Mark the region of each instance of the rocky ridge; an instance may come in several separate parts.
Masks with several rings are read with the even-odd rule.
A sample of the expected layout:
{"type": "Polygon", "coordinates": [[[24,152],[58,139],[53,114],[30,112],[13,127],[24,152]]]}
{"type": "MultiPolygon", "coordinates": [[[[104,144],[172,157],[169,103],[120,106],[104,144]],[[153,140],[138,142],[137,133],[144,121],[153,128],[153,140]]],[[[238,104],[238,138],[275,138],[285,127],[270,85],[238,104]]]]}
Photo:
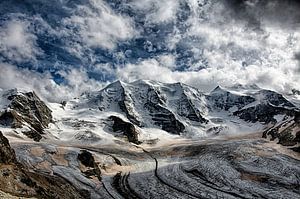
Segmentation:
{"type": "Polygon", "coordinates": [[[44,134],[44,129],[48,127],[48,124],[52,122],[52,112],[47,106],[34,92],[26,92],[18,91],[17,89],[13,89],[2,93],[2,97],[6,102],[0,113],[0,124],[5,126],[9,126],[12,128],[19,128],[28,127],[21,132],[38,142],[42,137],[43,132],[44,134]]]}

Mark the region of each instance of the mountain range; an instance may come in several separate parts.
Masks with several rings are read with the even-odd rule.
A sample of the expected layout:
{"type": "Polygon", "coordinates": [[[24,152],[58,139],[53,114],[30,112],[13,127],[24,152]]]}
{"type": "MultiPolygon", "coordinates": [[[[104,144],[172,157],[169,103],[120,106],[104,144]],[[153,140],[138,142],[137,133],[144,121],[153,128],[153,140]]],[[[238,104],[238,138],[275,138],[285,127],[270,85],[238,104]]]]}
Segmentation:
{"type": "Polygon", "coordinates": [[[146,80],[138,80],[130,83],[116,81],[96,92],[85,92],[72,100],[59,103],[50,103],[44,100],[33,91],[27,91],[16,89],[1,91],[0,106],[0,146],[0,196],[5,198],[9,197],[58,198],[240,198],[296,198],[300,196],[298,179],[300,175],[299,160],[300,120],[299,102],[296,95],[285,95],[253,85],[236,85],[229,88],[217,87],[208,94],[192,87],[181,83],[170,84],[146,80]]]}
{"type": "Polygon", "coordinates": [[[40,99],[34,91],[20,91],[16,89],[1,92],[1,109],[0,124],[5,128],[12,128],[29,138],[39,141],[43,138],[48,139],[59,139],[74,141],[81,139],[95,141],[104,139],[120,139],[124,141],[122,134],[130,141],[137,144],[152,139],[162,140],[159,134],[152,135],[150,128],[160,132],[164,135],[170,136],[174,135],[185,138],[201,138],[211,136],[261,132],[263,137],[269,137],[273,140],[277,139],[280,144],[292,146],[299,142],[299,105],[296,100],[288,99],[292,96],[286,97],[274,91],[262,89],[255,85],[236,85],[230,88],[217,87],[209,93],[203,93],[197,89],[181,83],[168,84],[159,82],[144,80],[138,80],[131,83],[117,81],[108,85],[100,91],[92,92],[86,92],[70,101],[65,101],[60,104],[51,103],[47,104],[40,99]],[[119,129],[118,125],[125,126],[126,129],[119,129]],[[65,130],[72,133],[59,133],[65,130]],[[108,138],[107,134],[114,135],[108,138]],[[93,140],[87,136],[92,136],[93,140]]]}

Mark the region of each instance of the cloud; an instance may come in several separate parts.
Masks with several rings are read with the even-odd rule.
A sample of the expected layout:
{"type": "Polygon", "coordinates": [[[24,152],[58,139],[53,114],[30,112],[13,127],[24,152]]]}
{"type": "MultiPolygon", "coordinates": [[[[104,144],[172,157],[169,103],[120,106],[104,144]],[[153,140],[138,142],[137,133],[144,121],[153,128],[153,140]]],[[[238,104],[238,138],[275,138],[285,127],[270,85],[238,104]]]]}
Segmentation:
{"type": "Polygon", "coordinates": [[[85,91],[97,90],[103,87],[104,83],[98,82],[92,79],[88,78],[87,72],[83,69],[73,69],[69,71],[61,71],[60,75],[64,76],[66,80],[66,84],[58,85],[53,79],[49,72],[39,73],[31,70],[19,68],[10,64],[0,63],[0,89],[10,89],[15,88],[22,89],[26,91],[34,91],[41,97],[49,102],[60,102],[63,100],[69,100],[81,94],[85,91]]]}
{"type": "Polygon", "coordinates": [[[37,38],[30,30],[30,22],[26,21],[14,20],[10,20],[3,25],[0,30],[0,54],[8,60],[12,60],[18,62],[22,62],[36,60],[36,56],[41,55],[42,53],[41,49],[38,47],[36,42],[37,38]]]}
{"type": "Polygon", "coordinates": [[[103,1],[99,0],[89,0],[89,4],[83,5],[78,5],[73,13],[73,15],[67,18],[63,19],[65,26],[71,27],[71,30],[76,34],[78,29],[79,36],[82,40],[88,47],[97,48],[98,47],[111,50],[115,48],[118,42],[130,39],[134,37],[138,34],[134,27],[133,21],[129,17],[120,15],[116,13],[107,5],[103,1]]]}
{"type": "Polygon", "coordinates": [[[0,9],[4,14],[0,35],[0,62],[13,63],[19,67],[8,65],[2,67],[2,73],[17,79],[15,85],[13,80],[1,74],[1,78],[6,78],[15,87],[24,85],[38,90],[50,99],[56,97],[61,93],[68,97],[76,95],[85,90],[96,90],[108,81],[112,81],[119,78],[125,81],[131,81],[139,78],[156,80],[164,82],[176,82],[180,81],[197,87],[205,91],[209,91],[217,85],[231,85],[235,83],[251,84],[256,83],[263,87],[288,93],[291,88],[300,88],[297,59],[297,52],[300,52],[299,4],[295,1],[249,0],[161,0],[106,1],[102,0],[74,1],[49,1],[41,0],[38,4],[12,3],[0,2],[0,9]],[[25,67],[38,69],[39,72],[21,68],[19,63],[28,61],[36,62],[33,68],[29,63],[25,67]],[[63,84],[59,85],[54,82],[52,75],[57,72],[64,79],[63,84]],[[21,74],[25,74],[37,83],[32,83],[21,74]],[[10,8],[11,4],[15,6],[13,10],[3,8],[10,8]],[[44,72],[50,69],[52,74],[44,72]]]}
{"type": "Polygon", "coordinates": [[[145,60],[136,65],[134,64],[129,64],[123,68],[118,68],[116,72],[117,72],[117,77],[120,79],[124,81],[131,82],[138,79],[149,79],[159,81],[168,82],[172,82],[176,81],[174,77],[171,76],[172,72],[169,68],[160,65],[158,61],[154,59],[148,59],[150,60],[145,60]]]}
{"type": "MultiPolygon", "coordinates": [[[[163,65],[157,59],[148,59],[136,64],[129,64],[123,68],[117,69],[116,74],[118,78],[126,82],[131,82],[140,79],[148,79],[168,83],[182,82],[196,87],[205,92],[208,92],[218,85],[227,86],[232,86],[235,84],[257,84],[263,88],[272,89],[282,92],[291,91],[292,88],[300,89],[300,82],[299,75],[293,75],[293,70],[286,70],[289,68],[262,67],[258,65],[251,65],[245,68],[241,67],[238,64],[232,63],[226,67],[218,68],[208,68],[197,71],[175,71],[163,65]]],[[[224,57],[219,58],[224,60],[224,57]]]]}
{"type": "Polygon", "coordinates": [[[294,29],[295,26],[299,25],[300,21],[300,13],[298,12],[300,8],[300,2],[297,0],[276,1],[272,0],[225,0],[226,5],[232,12],[233,16],[239,20],[247,21],[249,25],[256,26],[259,28],[260,25],[268,23],[274,26],[284,28],[289,28],[294,29]]]}
{"type": "Polygon", "coordinates": [[[180,0],[163,0],[165,1],[157,0],[146,0],[142,1],[138,0],[134,0],[129,3],[129,4],[132,8],[138,11],[146,12],[147,13],[145,21],[149,23],[156,23],[158,24],[163,23],[167,23],[176,20],[176,16],[178,9],[179,11],[180,4],[180,0]]]}

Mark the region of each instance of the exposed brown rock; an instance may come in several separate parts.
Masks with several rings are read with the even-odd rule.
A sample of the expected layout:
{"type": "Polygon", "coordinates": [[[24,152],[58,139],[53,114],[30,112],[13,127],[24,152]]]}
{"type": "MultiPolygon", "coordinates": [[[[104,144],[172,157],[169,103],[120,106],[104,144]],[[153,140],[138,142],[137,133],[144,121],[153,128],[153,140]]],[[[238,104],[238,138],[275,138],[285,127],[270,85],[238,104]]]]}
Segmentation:
{"type": "Polygon", "coordinates": [[[31,197],[50,199],[55,198],[66,198],[64,199],[85,198],[82,195],[83,192],[74,188],[71,184],[67,182],[63,179],[57,176],[52,176],[44,174],[30,172],[28,169],[21,164],[17,162],[16,156],[14,150],[10,146],[8,139],[0,132],[0,190],[6,193],[8,193],[16,196],[31,197]]]}
{"type": "Polygon", "coordinates": [[[70,199],[79,198],[77,199],[83,198],[79,190],[75,189],[72,185],[60,177],[47,175],[45,174],[33,173],[29,171],[25,168],[20,167],[20,165],[16,166],[16,165],[0,165],[0,190],[11,194],[16,196],[29,197],[43,198],[47,199],[58,198],[63,198],[70,199]]]}
{"type": "Polygon", "coordinates": [[[10,164],[15,163],[17,162],[16,157],[14,150],[10,147],[9,142],[6,137],[3,136],[2,132],[0,132],[0,164],[10,164]]]}

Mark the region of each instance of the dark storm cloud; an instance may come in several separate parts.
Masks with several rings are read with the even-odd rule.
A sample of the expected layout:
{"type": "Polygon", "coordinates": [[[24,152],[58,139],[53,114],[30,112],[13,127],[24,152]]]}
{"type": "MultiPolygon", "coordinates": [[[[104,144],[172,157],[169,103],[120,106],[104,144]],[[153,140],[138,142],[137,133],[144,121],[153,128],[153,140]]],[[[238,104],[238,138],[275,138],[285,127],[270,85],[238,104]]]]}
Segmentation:
{"type": "Polygon", "coordinates": [[[231,9],[232,15],[238,19],[248,21],[249,25],[257,26],[259,28],[262,22],[267,23],[271,25],[277,25],[283,28],[294,28],[300,24],[300,0],[283,0],[285,1],[279,0],[225,0],[225,4],[231,9]]]}

